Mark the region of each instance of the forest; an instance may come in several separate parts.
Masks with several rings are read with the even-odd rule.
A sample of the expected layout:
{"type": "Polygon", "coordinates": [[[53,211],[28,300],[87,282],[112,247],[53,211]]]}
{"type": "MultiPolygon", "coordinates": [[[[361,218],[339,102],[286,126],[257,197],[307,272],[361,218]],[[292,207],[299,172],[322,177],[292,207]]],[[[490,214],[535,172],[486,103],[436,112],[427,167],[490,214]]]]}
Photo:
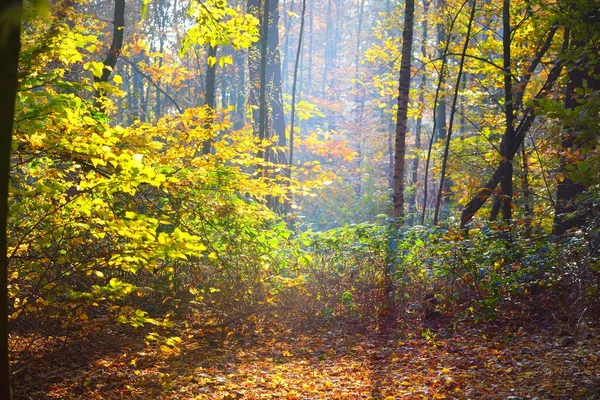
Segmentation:
{"type": "Polygon", "coordinates": [[[600,0],[5,0],[0,7],[0,399],[598,399],[600,393],[600,0]]]}

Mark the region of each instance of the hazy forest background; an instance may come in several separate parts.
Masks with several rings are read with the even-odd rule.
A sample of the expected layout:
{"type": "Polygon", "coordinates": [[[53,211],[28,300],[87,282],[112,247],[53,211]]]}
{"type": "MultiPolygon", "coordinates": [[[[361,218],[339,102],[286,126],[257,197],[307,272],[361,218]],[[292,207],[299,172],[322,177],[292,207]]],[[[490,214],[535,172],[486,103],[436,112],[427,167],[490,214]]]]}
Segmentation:
{"type": "Polygon", "coordinates": [[[600,397],[600,151],[600,3],[596,0],[187,0],[13,0],[0,3],[0,255],[0,399],[20,399],[387,398],[589,399],[600,397]]]}

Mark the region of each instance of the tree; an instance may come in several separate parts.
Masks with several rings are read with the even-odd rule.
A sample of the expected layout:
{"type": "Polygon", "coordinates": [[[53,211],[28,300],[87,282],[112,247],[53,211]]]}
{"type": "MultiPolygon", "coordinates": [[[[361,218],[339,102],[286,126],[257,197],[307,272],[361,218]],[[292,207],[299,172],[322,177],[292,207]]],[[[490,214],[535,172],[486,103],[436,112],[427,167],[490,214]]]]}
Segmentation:
{"type": "MultiPolygon", "coordinates": [[[[422,73],[419,83],[419,99],[418,99],[421,109],[416,120],[415,133],[414,157],[412,165],[412,171],[411,184],[414,188],[409,200],[409,204],[410,224],[412,225],[417,218],[417,193],[419,165],[419,157],[418,153],[421,149],[421,138],[423,127],[423,113],[425,101],[425,93],[427,85],[427,73],[422,73]]],[[[422,23],[421,55],[425,61],[427,54],[428,25],[427,21],[429,6],[429,0],[423,0],[423,13],[424,17],[422,23]]],[[[392,173],[392,182],[393,180],[393,171],[392,173]]],[[[425,64],[421,67],[425,68],[425,64]]]]}
{"type": "Polygon", "coordinates": [[[393,203],[393,216],[399,220],[404,219],[404,181],[406,142],[407,124],[407,115],[410,85],[411,63],[415,5],[414,0],[406,0],[403,33],[403,42],[401,63],[398,94],[398,104],[395,141],[393,203]]]}
{"type": "MultiPolygon", "coordinates": [[[[506,131],[500,146],[506,161],[501,161],[498,167],[493,171],[492,175],[486,182],[482,184],[462,210],[460,226],[465,229],[473,217],[487,201],[493,193],[499,183],[503,180],[505,181],[505,195],[509,189],[508,177],[504,170],[509,160],[512,160],[519,147],[523,142],[530,129],[533,125],[537,115],[538,109],[537,105],[550,93],[561,74],[565,63],[564,57],[555,59],[550,70],[546,76],[545,80],[530,98],[525,108],[525,93],[530,90],[531,78],[538,68],[551,47],[557,28],[557,24],[552,24],[550,28],[535,47],[535,51],[527,69],[519,80],[519,85],[515,88],[513,110],[520,110],[520,118],[517,123],[513,121],[514,132],[512,134],[506,131]],[[511,141],[508,145],[504,142],[507,137],[511,141]],[[506,136],[507,132],[510,137],[506,136]]],[[[565,54],[568,48],[568,41],[564,40],[559,54],[565,54]]],[[[494,66],[494,68],[501,69],[504,77],[507,67],[494,66]]],[[[510,117],[505,110],[505,118],[510,117]]]]}
{"type": "Polygon", "coordinates": [[[476,0],[473,0],[464,44],[459,65],[459,69],[454,90],[454,94],[451,107],[450,121],[448,126],[448,130],[446,134],[446,140],[442,162],[442,166],[439,189],[436,199],[436,204],[434,216],[434,226],[438,223],[440,208],[445,189],[446,170],[449,152],[453,129],[454,120],[456,112],[458,95],[462,77],[464,65],[470,38],[472,25],[475,17],[476,4],[476,0]]]}
{"type": "MultiPolygon", "coordinates": [[[[209,108],[207,120],[205,124],[205,129],[210,129],[212,122],[212,118],[216,105],[216,66],[217,46],[209,45],[207,54],[208,56],[207,63],[206,78],[205,105],[209,108]]],[[[210,153],[212,144],[212,138],[204,141],[202,150],[202,154],[206,155],[210,153]]]]}
{"type": "Polygon", "coordinates": [[[596,15],[598,2],[587,0],[581,1],[570,1],[565,4],[565,21],[567,25],[565,36],[569,43],[567,71],[568,81],[566,87],[564,102],[565,114],[563,115],[564,125],[560,146],[560,168],[562,176],[557,188],[553,234],[560,235],[573,228],[584,226],[588,216],[586,211],[578,209],[582,203],[578,197],[587,191],[589,183],[584,179],[573,179],[570,171],[587,172],[591,170],[589,157],[583,156],[597,146],[597,131],[586,129],[586,121],[593,112],[594,94],[600,92],[600,62],[597,57],[598,49],[597,41],[591,39],[598,38],[598,31],[594,29],[600,27],[600,18],[596,15]]]}
{"type": "Polygon", "coordinates": [[[102,110],[101,99],[103,92],[101,88],[102,84],[107,82],[116,65],[122,50],[125,27],[125,0],[115,0],[113,24],[113,36],[111,45],[103,63],[104,65],[100,76],[95,76],[95,82],[97,86],[96,98],[96,102],[102,110]]]}
{"type": "MultiPolygon", "coordinates": [[[[267,86],[269,90],[270,104],[272,124],[272,132],[269,137],[277,136],[276,142],[278,147],[283,148],[287,148],[287,141],[285,127],[285,121],[283,105],[282,74],[279,34],[279,23],[280,19],[279,12],[279,0],[271,0],[265,4],[265,8],[268,5],[269,24],[267,40],[267,48],[268,60],[267,58],[268,79],[267,86]]],[[[287,155],[286,151],[278,150],[273,153],[272,161],[282,164],[286,164],[287,155]]]]}
{"type": "Polygon", "coordinates": [[[301,22],[300,29],[293,74],[292,97],[290,123],[290,148],[289,155],[290,177],[291,175],[291,168],[293,167],[294,149],[294,140],[295,118],[296,96],[297,83],[299,63],[301,55],[306,11],[306,0],[302,0],[301,22]]]}
{"type": "Polygon", "coordinates": [[[4,38],[0,44],[0,194],[0,399],[11,399],[8,336],[8,302],[7,282],[8,269],[7,236],[8,200],[9,191],[12,138],[13,126],[18,79],[17,75],[20,47],[20,22],[19,18],[23,2],[19,0],[1,2],[0,7],[1,29],[4,38]]]}

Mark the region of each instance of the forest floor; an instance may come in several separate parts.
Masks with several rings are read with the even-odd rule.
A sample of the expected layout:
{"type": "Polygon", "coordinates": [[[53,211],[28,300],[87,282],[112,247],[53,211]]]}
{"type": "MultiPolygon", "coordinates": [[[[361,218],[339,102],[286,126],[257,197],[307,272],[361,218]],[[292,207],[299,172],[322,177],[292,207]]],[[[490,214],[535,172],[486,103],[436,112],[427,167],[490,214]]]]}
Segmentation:
{"type": "Polygon", "coordinates": [[[173,346],[145,341],[149,328],[136,329],[110,324],[82,331],[76,337],[29,340],[25,337],[17,337],[13,355],[15,363],[14,382],[15,399],[361,399],[600,399],[600,332],[590,326],[567,331],[557,326],[542,328],[535,324],[523,328],[499,322],[491,324],[465,324],[451,333],[441,330],[430,331],[402,325],[392,333],[382,334],[373,329],[346,324],[291,328],[283,322],[270,321],[254,329],[253,334],[223,336],[219,340],[194,328],[171,332],[183,340],[173,346]]]}

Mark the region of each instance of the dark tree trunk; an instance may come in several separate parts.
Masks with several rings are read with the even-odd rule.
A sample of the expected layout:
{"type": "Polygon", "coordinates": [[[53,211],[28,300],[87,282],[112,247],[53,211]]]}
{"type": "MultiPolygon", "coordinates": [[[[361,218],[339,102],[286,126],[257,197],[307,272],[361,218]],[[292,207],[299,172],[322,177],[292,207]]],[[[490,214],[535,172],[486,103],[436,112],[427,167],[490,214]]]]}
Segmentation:
{"type": "Polygon", "coordinates": [[[513,192],[513,159],[516,152],[515,139],[513,106],[511,56],[511,38],[510,15],[510,0],[503,0],[503,51],[504,73],[504,92],[505,124],[506,124],[504,137],[500,147],[501,163],[504,164],[501,182],[501,207],[503,219],[508,222],[512,219],[513,192]]]}
{"type": "Polygon", "coordinates": [[[247,11],[255,17],[261,22],[260,36],[260,40],[252,45],[248,52],[249,87],[249,104],[251,108],[253,129],[255,137],[260,137],[259,128],[261,116],[259,110],[261,105],[260,100],[261,92],[261,72],[262,49],[263,41],[266,46],[266,41],[263,36],[265,27],[262,24],[262,16],[263,14],[260,0],[248,0],[248,4],[247,11]]]}
{"type": "Polygon", "coordinates": [[[393,216],[399,220],[404,219],[404,180],[406,141],[407,119],[407,114],[410,86],[411,63],[415,4],[413,0],[406,0],[403,34],[403,44],[399,83],[398,107],[396,125],[395,153],[394,176],[393,201],[393,216]]]}
{"type": "MultiPolygon", "coordinates": [[[[578,197],[589,188],[584,184],[575,181],[568,176],[568,165],[574,163],[567,155],[578,151],[587,145],[585,135],[578,135],[577,127],[569,126],[564,130],[561,146],[561,159],[560,166],[563,177],[562,181],[558,183],[555,207],[555,213],[553,235],[560,235],[574,228],[579,228],[585,225],[588,213],[582,210],[578,210],[578,197]]],[[[590,49],[586,48],[586,44],[583,40],[582,32],[572,29],[565,32],[565,40],[569,42],[569,48],[573,62],[568,69],[568,79],[565,98],[565,109],[572,110],[581,105],[576,93],[578,89],[588,88],[595,91],[600,90],[600,62],[591,60],[597,60],[597,53],[590,57],[590,49]]],[[[577,26],[585,26],[585,18],[590,18],[588,13],[581,18],[578,14],[583,13],[576,9],[572,2],[577,26]]],[[[589,2],[588,7],[594,3],[589,2]]]]}
{"type": "MultiPolygon", "coordinates": [[[[107,81],[115,67],[122,50],[125,25],[125,0],[115,0],[113,26],[114,24],[112,43],[103,63],[104,67],[102,71],[102,75],[99,77],[94,77],[95,83],[102,83],[107,81]]],[[[96,93],[96,102],[97,106],[100,106],[99,98],[104,94],[99,89],[96,93]]]]}
{"type": "MultiPolygon", "coordinates": [[[[267,43],[268,41],[268,59],[267,63],[268,71],[268,82],[267,86],[269,90],[272,125],[273,135],[277,136],[277,146],[283,148],[287,147],[287,141],[285,129],[285,119],[283,107],[282,79],[281,70],[281,62],[279,36],[279,0],[270,0],[269,7],[269,25],[267,43]]],[[[275,151],[271,161],[283,164],[287,164],[287,156],[285,151],[275,151]]]]}
{"type": "MultiPolygon", "coordinates": [[[[260,140],[268,139],[268,125],[267,92],[267,65],[268,53],[269,17],[268,13],[270,0],[264,0],[262,11],[260,42],[261,47],[260,76],[259,114],[259,127],[258,136],[260,140]]],[[[258,156],[263,157],[267,160],[269,159],[268,150],[258,156]]]]}
{"type": "Polygon", "coordinates": [[[8,202],[10,175],[10,161],[15,104],[18,80],[17,75],[20,46],[20,22],[18,18],[11,20],[8,15],[19,15],[23,3],[17,0],[11,2],[7,1],[0,3],[0,15],[3,19],[2,24],[3,40],[0,46],[0,399],[11,399],[8,336],[8,292],[7,288],[8,282],[7,234],[8,202]]]}
{"type": "MultiPolygon", "coordinates": [[[[464,229],[474,216],[486,202],[492,194],[501,180],[504,174],[504,163],[500,163],[490,179],[479,189],[462,211],[460,227],[464,229]]],[[[511,160],[514,157],[516,150],[521,144],[532,125],[535,119],[534,107],[530,105],[523,113],[520,122],[514,132],[514,142],[512,148],[511,160]]],[[[534,104],[545,96],[552,88],[559,77],[564,65],[564,60],[558,60],[549,73],[545,83],[532,100],[532,104],[534,104]]],[[[533,60],[528,71],[533,71],[547,50],[547,47],[542,47],[533,60]]],[[[562,47],[561,54],[565,54],[568,47],[568,41],[565,40],[562,47]]],[[[524,92],[528,82],[524,82],[519,89],[519,93],[524,92]]]]}

